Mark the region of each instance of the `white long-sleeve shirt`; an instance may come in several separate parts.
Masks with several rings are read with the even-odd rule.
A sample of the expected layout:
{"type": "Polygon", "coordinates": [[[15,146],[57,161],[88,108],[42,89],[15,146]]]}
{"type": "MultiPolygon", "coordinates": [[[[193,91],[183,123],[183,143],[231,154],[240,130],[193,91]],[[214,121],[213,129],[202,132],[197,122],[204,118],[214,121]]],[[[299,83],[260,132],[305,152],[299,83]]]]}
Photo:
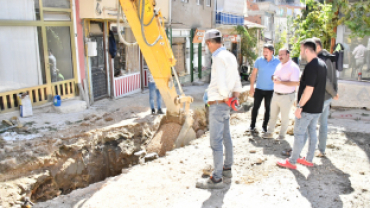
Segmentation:
{"type": "Polygon", "coordinates": [[[208,101],[212,101],[221,100],[231,97],[232,92],[242,92],[242,86],[238,69],[238,66],[236,58],[233,54],[226,50],[221,48],[212,54],[212,58],[211,77],[211,81],[209,86],[207,90],[208,97],[208,101]]]}
{"type": "Polygon", "coordinates": [[[363,45],[361,44],[357,46],[352,53],[355,57],[357,59],[359,58],[363,58],[366,50],[366,47],[363,45]]]}

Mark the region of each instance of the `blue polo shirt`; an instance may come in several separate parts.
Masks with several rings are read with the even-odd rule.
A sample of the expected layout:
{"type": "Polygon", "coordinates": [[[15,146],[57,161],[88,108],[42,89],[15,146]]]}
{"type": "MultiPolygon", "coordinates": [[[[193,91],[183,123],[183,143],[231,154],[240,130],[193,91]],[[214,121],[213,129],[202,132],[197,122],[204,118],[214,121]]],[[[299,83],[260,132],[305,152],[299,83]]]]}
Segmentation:
{"type": "Polygon", "coordinates": [[[273,56],[269,63],[264,57],[260,57],[255,61],[254,68],[258,69],[256,85],[256,88],[262,90],[273,90],[274,88],[274,84],[272,80],[272,77],[275,71],[277,66],[280,62],[281,61],[277,58],[273,56]]]}

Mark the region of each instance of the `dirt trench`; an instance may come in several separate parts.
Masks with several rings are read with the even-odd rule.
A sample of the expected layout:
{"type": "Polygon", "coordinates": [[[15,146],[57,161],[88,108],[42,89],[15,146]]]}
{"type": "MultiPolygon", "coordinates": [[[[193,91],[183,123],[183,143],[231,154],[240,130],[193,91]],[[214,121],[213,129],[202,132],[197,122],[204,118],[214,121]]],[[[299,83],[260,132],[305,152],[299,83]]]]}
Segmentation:
{"type": "MultiPolygon", "coordinates": [[[[34,202],[46,201],[62,194],[67,194],[76,189],[86,187],[90,184],[103,180],[108,177],[115,176],[122,173],[122,169],[140,163],[141,155],[136,155],[133,153],[145,150],[147,143],[159,126],[162,117],[144,116],[146,117],[128,119],[126,123],[120,124],[116,124],[98,129],[94,129],[83,133],[72,132],[62,135],[49,135],[45,138],[37,138],[30,140],[14,141],[13,144],[9,144],[4,141],[0,142],[1,151],[0,154],[0,206],[5,207],[20,207],[27,198],[34,202]]],[[[84,128],[83,123],[79,128],[84,128]]]]}
{"type": "MultiPolygon", "coordinates": [[[[93,115],[77,126],[58,134],[51,133],[43,138],[36,138],[31,140],[13,141],[13,145],[0,140],[0,207],[22,207],[25,201],[38,202],[47,201],[57,196],[71,193],[72,191],[120,174],[125,168],[158,158],[156,153],[146,153],[146,149],[161,124],[168,123],[165,116],[153,116],[149,114],[141,116],[127,116],[121,122],[116,122],[117,119],[108,119],[118,112],[114,112],[110,115],[106,114],[100,119],[93,115]],[[92,120],[106,120],[110,122],[109,126],[83,131],[92,120]]],[[[201,137],[207,130],[204,109],[194,111],[194,129],[201,137]]]]}

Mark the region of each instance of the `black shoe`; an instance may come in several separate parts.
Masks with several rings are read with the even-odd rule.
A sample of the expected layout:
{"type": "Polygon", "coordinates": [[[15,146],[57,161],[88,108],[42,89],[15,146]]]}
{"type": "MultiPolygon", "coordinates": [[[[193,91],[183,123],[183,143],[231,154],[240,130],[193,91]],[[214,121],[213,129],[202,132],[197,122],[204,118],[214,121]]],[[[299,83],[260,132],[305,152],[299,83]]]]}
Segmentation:
{"type": "Polygon", "coordinates": [[[155,109],[152,109],[152,113],[154,116],[155,112],[155,109]]]}
{"type": "Polygon", "coordinates": [[[257,133],[258,133],[258,130],[254,127],[249,127],[246,131],[246,132],[257,133]]]}
{"type": "Polygon", "coordinates": [[[162,110],[160,109],[162,108],[159,108],[157,114],[164,114],[162,110]]]}
{"type": "Polygon", "coordinates": [[[262,127],[262,133],[267,133],[267,127],[262,127]]]}

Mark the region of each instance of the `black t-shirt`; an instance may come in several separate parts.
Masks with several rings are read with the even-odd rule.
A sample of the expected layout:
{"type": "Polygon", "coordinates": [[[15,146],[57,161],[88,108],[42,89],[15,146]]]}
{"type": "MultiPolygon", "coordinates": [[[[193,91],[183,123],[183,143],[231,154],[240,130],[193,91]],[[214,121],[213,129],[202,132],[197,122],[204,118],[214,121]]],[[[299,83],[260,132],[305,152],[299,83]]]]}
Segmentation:
{"type": "Polygon", "coordinates": [[[323,106],[325,98],[325,92],[327,71],[325,62],[315,57],[312,61],[307,64],[302,75],[300,80],[300,84],[298,94],[298,102],[299,102],[304,91],[307,85],[315,88],[314,89],[311,97],[303,107],[302,112],[310,113],[314,114],[315,113],[322,113],[323,106]]]}

